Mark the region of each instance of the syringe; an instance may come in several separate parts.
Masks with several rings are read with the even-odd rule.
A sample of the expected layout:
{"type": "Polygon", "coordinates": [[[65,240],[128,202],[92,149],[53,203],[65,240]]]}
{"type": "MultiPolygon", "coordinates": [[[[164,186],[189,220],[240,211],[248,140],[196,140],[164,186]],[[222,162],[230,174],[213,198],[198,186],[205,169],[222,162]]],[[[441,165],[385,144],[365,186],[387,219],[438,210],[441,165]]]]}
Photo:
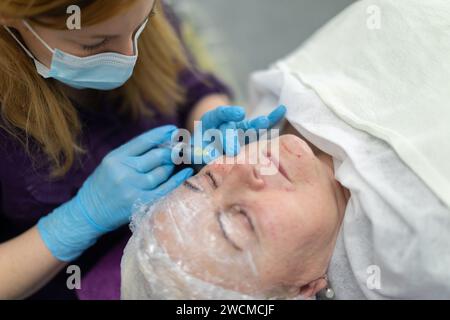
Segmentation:
{"type": "Polygon", "coordinates": [[[156,145],[159,148],[163,148],[168,149],[174,151],[178,151],[176,150],[187,152],[187,156],[190,158],[191,162],[198,162],[197,158],[200,159],[202,163],[206,164],[215,159],[212,156],[213,151],[209,148],[204,149],[200,147],[187,143],[183,142],[177,142],[171,141],[156,145]]]}

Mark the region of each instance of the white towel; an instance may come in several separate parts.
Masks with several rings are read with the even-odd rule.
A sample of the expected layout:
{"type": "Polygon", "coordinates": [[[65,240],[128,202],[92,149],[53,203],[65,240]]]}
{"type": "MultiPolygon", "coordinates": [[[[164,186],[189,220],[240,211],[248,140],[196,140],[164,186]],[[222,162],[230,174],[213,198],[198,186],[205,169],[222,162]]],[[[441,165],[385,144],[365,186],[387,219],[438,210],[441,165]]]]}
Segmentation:
{"type": "Polygon", "coordinates": [[[338,299],[390,299],[425,298],[450,299],[450,211],[412,170],[404,164],[391,147],[383,141],[351,126],[336,116],[323,102],[314,91],[307,87],[290,72],[276,68],[268,71],[258,73],[253,76],[251,88],[253,98],[254,114],[264,114],[275,105],[284,104],[288,107],[287,119],[301,134],[319,148],[333,156],[336,178],[352,193],[329,270],[329,279],[338,299]]]}
{"type": "Polygon", "coordinates": [[[298,77],[309,87],[313,88],[328,107],[349,124],[389,143],[408,166],[450,207],[450,0],[368,0],[355,3],[329,23],[296,52],[280,63],[298,77]]]}

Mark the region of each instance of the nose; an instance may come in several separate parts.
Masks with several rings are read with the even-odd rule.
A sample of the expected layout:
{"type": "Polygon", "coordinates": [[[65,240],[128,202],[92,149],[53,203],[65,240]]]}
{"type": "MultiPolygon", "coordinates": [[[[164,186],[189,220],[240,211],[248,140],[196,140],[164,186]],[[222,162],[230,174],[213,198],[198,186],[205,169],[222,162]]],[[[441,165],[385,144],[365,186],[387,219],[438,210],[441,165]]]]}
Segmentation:
{"type": "Polygon", "coordinates": [[[238,183],[232,185],[243,185],[248,187],[256,191],[263,189],[265,186],[265,181],[261,176],[259,171],[257,167],[255,166],[243,164],[239,164],[234,166],[231,170],[228,175],[230,179],[237,180],[238,183]]]}
{"type": "Polygon", "coordinates": [[[133,56],[135,54],[134,45],[134,36],[132,35],[128,37],[126,37],[118,43],[116,51],[117,52],[121,54],[129,56],[133,56]]]}

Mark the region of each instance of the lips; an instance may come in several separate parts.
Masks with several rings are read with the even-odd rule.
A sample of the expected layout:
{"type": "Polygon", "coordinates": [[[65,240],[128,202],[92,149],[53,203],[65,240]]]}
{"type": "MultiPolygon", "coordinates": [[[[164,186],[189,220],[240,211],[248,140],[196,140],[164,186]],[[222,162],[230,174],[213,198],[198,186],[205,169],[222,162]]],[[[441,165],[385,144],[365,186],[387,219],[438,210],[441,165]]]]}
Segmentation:
{"type": "Polygon", "coordinates": [[[280,173],[281,174],[290,182],[292,182],[284,167],[282,166],[281,161],[280,161],[278,165],[278,169],[280,173]]]}
{"type": "Polygon", "coordinates": [[[275,166],[278,170],[281,175],[287,180],[292,183],[292,182],[287,173],[280,160],[274,157],[268,151],[267,157],[275,166]]]}

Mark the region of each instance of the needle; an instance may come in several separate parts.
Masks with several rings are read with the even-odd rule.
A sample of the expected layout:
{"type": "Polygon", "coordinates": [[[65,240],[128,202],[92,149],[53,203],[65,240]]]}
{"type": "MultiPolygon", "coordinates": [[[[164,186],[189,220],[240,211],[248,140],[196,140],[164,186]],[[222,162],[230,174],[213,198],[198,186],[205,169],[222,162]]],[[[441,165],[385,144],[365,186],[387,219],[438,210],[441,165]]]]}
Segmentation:
{"type": "Polygon", "coordinates": [[[213,158],[212,159],[212,154],[213,152],[207,148],[204,149],[184,142],[174,142],[170,141],[172,142],[167,142],[160,144],[157,145],[158,148],[163,148],[171,150],[182,150],[186,151],[187,150],[191,156],[191,159],[197,159],[200,157],[205,163],[209,163],[213,158]]]}

